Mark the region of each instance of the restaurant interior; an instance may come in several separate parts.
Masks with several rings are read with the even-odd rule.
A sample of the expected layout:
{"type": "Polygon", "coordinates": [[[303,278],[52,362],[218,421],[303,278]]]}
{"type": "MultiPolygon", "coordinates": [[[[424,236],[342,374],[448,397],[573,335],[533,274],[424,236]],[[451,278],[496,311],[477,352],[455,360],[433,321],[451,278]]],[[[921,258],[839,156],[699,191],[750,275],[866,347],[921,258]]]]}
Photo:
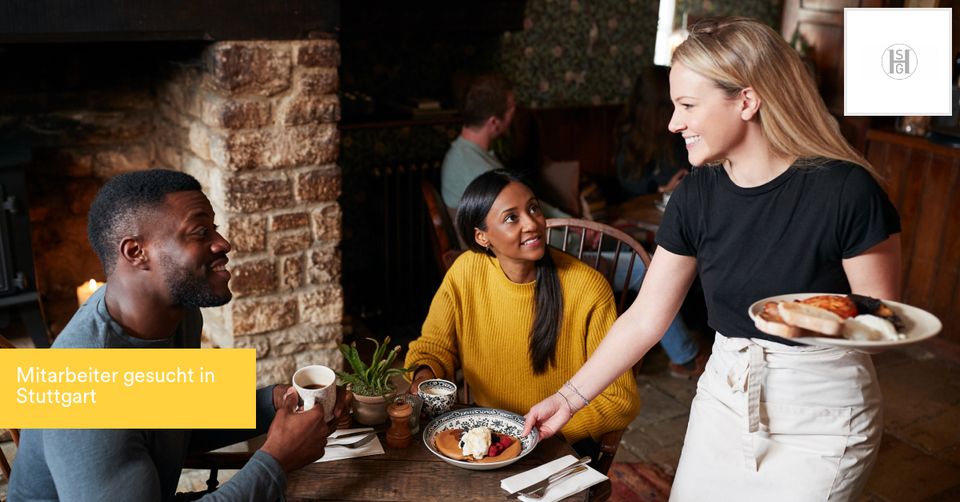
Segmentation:
{"type": "MultiPolygon", "coordinates": [[[[0,8],[0,193],[3,203],[0,279],[0,334],[18,347],[47,347],[93,289],[107,280],[86,237],[86,211],[103,181],[119,173],[161,167],[187,172],[199,179],[233,248],[230,258],[232,302],[204,311],[204,343],[207,347],[256,349],[258,384],[288,383],[295,370],[309,364],[344,367],[338,344],[387,337],[403,348],[416,337],[445,270],[422,183],[438,187],[443,156],[460,131],[459,98],[472,78],[489,72],[504,75],[513,83],[518,108],[509,133],[492,146],[505,165],[532,177],[553,200],[573,215],[621,226],[649,250],[660,218],[631,214],[631,197],[618,187],[615,160],[623,109],[640,71],[698,18],[731,15],[753,17],[773,27],[801,53],[847,140],[874,165],[902,221],[902,301],[932,313],[942,322],[942,332],[933,339],[874,355],[884,397],[884,436],[879,459],[861,501],[960,500],[960,271],[960,92],[955,69],[953,117],[844,117],[843,112],[843,8],[848,7],[953,7],[953,2],[798,0],[487,0],[482,2],[308,1],[169,1],[162,8],[145,1],[94,0],[83,10],[64,0],[53,10],[18,2],[0,8]]],[[[624,501],[667,501],[697,381],[671,378],[665,353],[655,347],[635,374],[643,408],[616,446],[607,498],[624,501]]],[[[713,338],[695,291],[681,310],[700,343],[708,347],[713,338]]],[[[14,462],[17,449],[10,434],[0,430],[3,454],[14,462]]],[[[953,30],[953,54],[960,54],[960,30],[953,30]]],[[[183,477],[187,486],[205,481],[204,475],[183,477]]],[[[0,475],[0,499],[5,499],[7,479],[0,475]]]]}

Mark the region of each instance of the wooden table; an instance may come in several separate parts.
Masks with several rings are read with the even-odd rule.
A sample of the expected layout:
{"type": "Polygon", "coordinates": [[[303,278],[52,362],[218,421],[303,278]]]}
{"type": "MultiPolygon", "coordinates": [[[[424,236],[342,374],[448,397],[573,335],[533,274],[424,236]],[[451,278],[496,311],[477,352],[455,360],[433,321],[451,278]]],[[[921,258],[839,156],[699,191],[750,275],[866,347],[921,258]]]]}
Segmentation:
{"type": "MultiPolygon", "coordinates": [[[[543,441],[528,455],[507,467],[490,471],[476,471],[463,469],[446,463],[431,453],[424,445],[419,434],[415,434],[415,442],[407,449],[393,449],[386,447],[382,433],[379,439],[384,446],[385,454],[312,464],[288,475],[286,498],[291,501],[313,500],[336,501],[415,501],[445,500],[505,502],[507,493],[500,488],[501,479],[532,468],[567,454],[577,455],[568,444],[555,437],[543,441]]],[[[586,490],[564,500],[569,501],[587,501],[590,493],[586,490]]],[[[610,482],[606,481],[593,487],[609,493],[610,482]]]]}
{"type": "Polygon", "coordinates": [[[635,197],[622,203],[617,207],[616,216],[626,221],[626,222],[654,233],[658,232],[663,216],[663,212],[656,205],[662,198],[662,194],[657,193],[635,197]]]}

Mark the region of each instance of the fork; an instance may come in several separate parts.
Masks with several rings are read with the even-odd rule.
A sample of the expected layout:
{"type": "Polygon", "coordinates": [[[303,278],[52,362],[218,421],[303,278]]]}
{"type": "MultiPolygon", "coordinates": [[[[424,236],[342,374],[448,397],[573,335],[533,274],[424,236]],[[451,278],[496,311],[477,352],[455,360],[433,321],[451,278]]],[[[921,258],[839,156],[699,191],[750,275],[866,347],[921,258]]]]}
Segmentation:
{"type": "Polygon", "coordinates": [[[352,443],[343,443],[339,444],[327,445],[326,448],[341,447],[349,449],[355,449],[363,446],[369,443],[376,438],[376,433],[371,431],[369,434],[352,443]]]}
{"type": "Polygon", "coordinates": [[[531,490],[524,490],[517,493],[518,498],[521,496],[534,500],[542,498],[550,487],[554,486],[564,479],[584,471],[589,468],[585,465],[580,465],[575,468],[562,473],[548,479],[547,482],[531,490]]]}

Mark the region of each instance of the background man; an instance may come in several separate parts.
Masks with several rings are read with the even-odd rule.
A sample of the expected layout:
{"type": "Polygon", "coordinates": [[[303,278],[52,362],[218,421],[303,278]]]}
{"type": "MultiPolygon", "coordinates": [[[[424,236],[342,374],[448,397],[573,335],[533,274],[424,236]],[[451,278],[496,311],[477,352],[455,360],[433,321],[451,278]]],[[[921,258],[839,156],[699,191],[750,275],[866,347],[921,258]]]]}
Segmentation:
{"type": "MultiPolygon", "coordinates": [[[[217,231],[213,209],[196,180],[187,174],[159,169],[123,174],[108,181],[99,192],[89,212],[88,235],[109,280],[78,311],[54,342],[53,348],[199,348],[202,321],[198,308],[225,305],[231,298],[227,265],[231,245],[217,231]]],[[[288,472],[321,457],[332,427],[325,422],[321,405],[302,413],[294,413],[298,396],[287,386],[272,386],[257,391],[257,429],[231,431],[139,430],[24,430],[11,477],[8,496],[13,500],[173,500],[186,452],[210,450],[260,434],[269,427],[266,443],[230,481],[202,500],[276,500],[282,498],[288,472]]]]}
{"type": "MultiPolygon", "coordinates": [[[[464,97],[461,112],[464,123],[461,132],[446,154],[441,169],[441,194],[446,206],[455,212],[465,189],[474,179],[485,172],[503,168],[502,164],[490,149],[492,142],[503,135],[509,130],[516,108],[515,96],[511,84],[503,77],[496,75],[485,75],[478,78],[472,82],[464,97]]],[[[542,212],[549,218],[569,217],[571,216],[552,206],[541,201],[542,212]]]]}

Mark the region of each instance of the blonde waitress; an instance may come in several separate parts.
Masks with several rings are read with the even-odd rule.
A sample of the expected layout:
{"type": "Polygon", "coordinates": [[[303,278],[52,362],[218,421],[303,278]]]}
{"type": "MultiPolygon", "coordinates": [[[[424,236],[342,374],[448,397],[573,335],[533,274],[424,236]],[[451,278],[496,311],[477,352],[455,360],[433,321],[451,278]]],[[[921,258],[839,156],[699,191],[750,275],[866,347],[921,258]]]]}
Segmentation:
{"type": "Polygon", "coordinates": [[[701,277],[711,327],[717,331],[713,352],[698,387],[670,500],[681,501],[853,500],[862,490],[877,454],[882,430],[881,399],[870,355],[845,349],[797,346],[756,331],[746,312],[752,302],[772,295],[799,292],[857,293],[893,300],[899,295],[900,219],[866,160],[843,140],[800,59],[774,30],[751,19],[729,18],[700,21],[675,53],[669,82],[675,109],[668,128],[684,137],[693,169],[673,195],[657,237],[659,245],[636,302],[615,324],[584,367],[554,394],[533,407],[527,415],[527,429],[537,425],[545,436],[551,434],[659,340],[697,273],[701,277]]]}

